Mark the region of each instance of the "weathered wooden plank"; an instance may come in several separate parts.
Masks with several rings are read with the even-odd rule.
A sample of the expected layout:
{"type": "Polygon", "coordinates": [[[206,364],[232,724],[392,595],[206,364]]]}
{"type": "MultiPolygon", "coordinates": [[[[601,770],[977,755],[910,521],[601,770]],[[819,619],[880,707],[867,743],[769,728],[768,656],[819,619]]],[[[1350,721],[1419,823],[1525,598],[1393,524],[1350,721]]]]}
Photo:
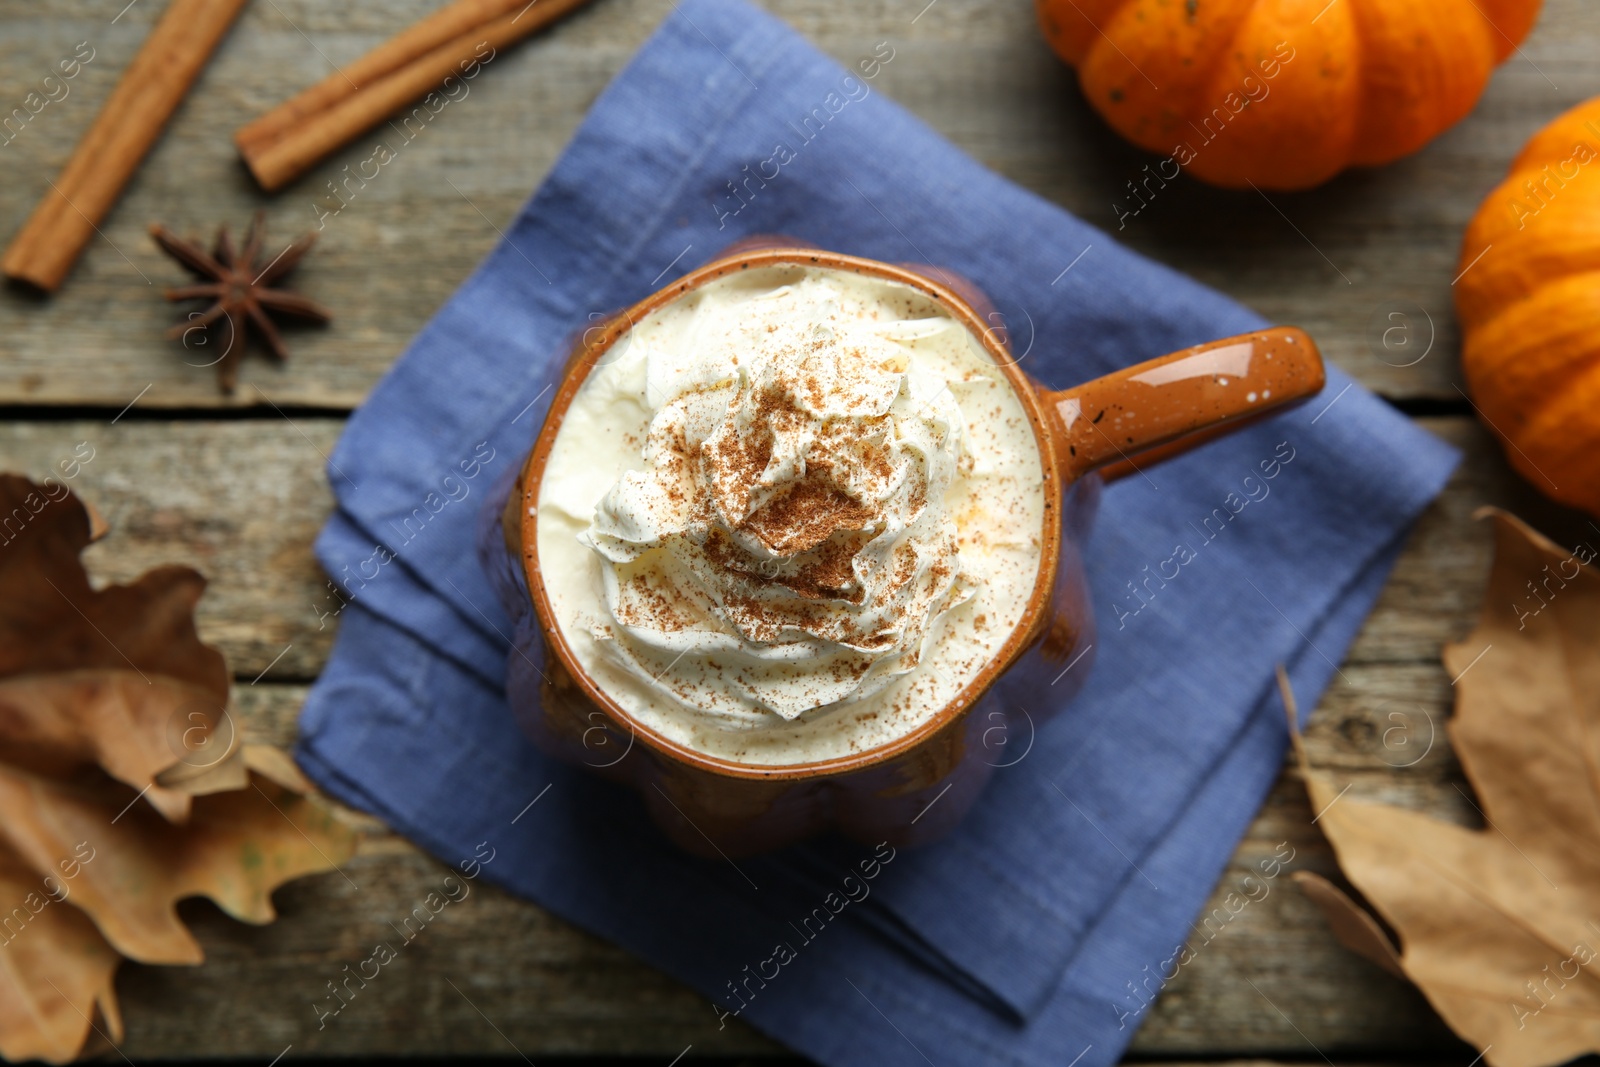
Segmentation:
{"type": "MultiPolygon", "coordinates": [[[[1315,908],[1284,874],[1265,882],[1258,865],[1286,843],[1295,851],[1290,870],[1311,870],[1335,878],[1337,867],[1325,842],[1311,822],[1313,816],[1297,774],[1286,772],[1276,785],[1200,916],[1187,944],[1196,957],[1166,987],[1132,1046],[1135,1054],[1184,1055],[1199,1047],[1288,1056],[1446,1054],[1459,1045],[1414,988],[1339,947],[1315,908]],[[1252,901],[1231,918],[1223,900],[1231,893],[1252,901]]],[[[1349,795],[1400,802],[1390,771],[1346,775],[1355,783],[1349,795]]],[[[1458,796],[1453,788],[1436,780],[1430,785],[1410,790],[1417,806],[1443,816],[1451,806],[1442,793],[1458,796]]],[[[1108,1012],[1133,1006],[1135,993],[1108,990],[1108,1012]]],[[[1321,708],[1321,730],[1331,726],[1321,708]]]]}
{"type": "Polygon", "coordinates": [[[197,613],[203,635],[224,651],[237,675],[248,681],[272,664],[275,677],[313,678],[332,647],[333,624],[320,625],[318,612],[336,605],[312,553],[312,542],[333,504],[322,469],[344,421],[300,418],[225,423],[83,422],[19,422],[0,427],[0,467],[42,478],[84,446],[91,457],[68,484],[102,511],[116,533],[85,554],[97,579],[127,582],[160,563],[182,562],[202,570],[211,581],[197,613]]]}
{"type": "MultiPolygon", "coordinates": [[[[123,1049],[131,1056],[163,1057],[194,1049],[193,1018],[210,1020],[204,1050],[208,1055],[273,1056],[292,1043],[296,1054],[506,1053],[509,1041],[525,1054],[600,1053],[674,1056],[690,1043],[703,1053],[776,1053],[777,1047],[741,1025],[720,1031],[709,1004],[626,954],[486,885],[477,885],[320,1028],[315,1004],[332,1008],[326,985],[391,933],[388,925],[439,884],[446,871],[393,835],[375,827],[343,877],[334,873],[288,887],[276,896],[282,919],[268,931],[240,926],[201,902],[183,909],[205,943],[209,961],[199,969],[127,967],[120,980],[130,1029],[123,1049]]],[[[1135,1042],[1135,1055],[1247,1054],[1444,1052],[1452,1040],[1415,992],[1338,947],[1311,906],[1283,875],[1263,883],[1259,863],[1287,845],[1295,851],[1288,868],[1333,873],[1335,863],[1316,829],[1296,773],[1285,773],[1231,863],[1189,942],[1195,957],[1163,992],[1135,1042]],[[1252,902],[1230,919],[1222,901],[1227,892],[1247,890],[1252,902]]],[[[1354,783],[1351,795],[1402,803],[1459,821],[1466,806],[1451,786],[1460,776],[1444,736],[1412,767],[1412,753],[1375,735],[1371,700],[1331,699],[1320,708],[1307,740],[1313,761],[1354,783]]],[[[236,689],[236,706],[252,737],[288,745],[304,687],[263,683],[236,689]]],[[[1350,664],[1347,669],[1359,694],[1425,689],[1421,665],[1350,664]]],[[[1150,992],[1108,988],[1105,1009],[1117,1018],[1150,992]]],[[[1431,705],[1427,712],[1442,724],[1443,708],[1431,705]]]]}
{"type": "MultiPolygon", "coordinates": [[[[1380,171],[1349,175],[1316,192],[1282,197],[1218,191],[1184,180],[1162,191],[1118,233],[1128,183],[1149,160],[1112,136],[1079,96],[1071,74],[1041,44],[1026,6],[949,0],[933,5],[837,0],[770,0],[767,5],[844,61],[883,39],[897,50],[875,85],[989,165],[1147,252],[1281,319],[1311,328],[1334,360],[1388,395],[1458,398],[1451,293],[1462,227],[1524,139],[1558,110],[1600,91],[1600,70],[1591,61],[1600,31],[1580,0],[1550,0],[1538,29],[1466,121],[1419,155],[1380,171]],[[1410,347],[1373,354],[1391,310],[1409,313],[1410,347]]],[[[182,231],[241,224],[259,206],[282,237],[313,225],[312,200],[341,169],[366,157],[371,146],[354,146],[275,198],[257,192],[230,147],[232,129],[435,6],[427,0],[322,5],[310,0],[285,0],[246,11],[64,290],[48,302],[0,289],[0,403],[169,406],[222,405],[200,353],[160,336],[178,316],[158,295],[180,273],[151,246],[144,227],[160,219],[182,231]]],[[[298,283],[339,312],[331,329],[293,332],[294,362],[282,369],[252,358],[235,403],[350,407],[359,401],[405,343],[497,240],[495,231],[547,171],[594,97],[671,7],[662,0],[608,0],[503,57],[327,226],[298,283]]],[[[82,0],[52,5],[48,15],[23,0],[0,0],[0,113],[17,106],[54,63],[86,39],[97,52],[65,98],[44,108],[1,153],[0,234],[13,233],[67,155],[158,12],[158,3],[137,4],[113,24],[102,6],[82,0]]]]}
{"type": "MultiPolygon", "coordinates": [[[[772,1046],[745,1029],[721,1032],[704,1002],[619,952],[485,886],[321,1032],[310,1005],[388,917],[405,912],[444,872],[392,835],[379,831],[348,870],[359,892],[333,874],[280,893],[285,919],[271,932],[236,926],[204,905],[190,905],[212,961],[195,971],[129,968],[122,982],[129,999],[129,1054],[162,1056],[193,1048],[192,1018],[214,1019],[206,1053],[274,1056],[291,1042],[298,1053],[502,1052],[501,1038],[440,977],[450,977],[526,1054],[599,1051],[673,1056],[691,1042],[700,1051],[764,1053],[772,1046]]],[[[201,610],[201,630],[227,650],[237,675],[236,702],[254,735],[288,745],[304,688],[272,680],[312,677],[326,659],[332,628],[319,632],[312,604],[323,588],[308,543],[331,503],[320,472],[341,422],[299,418],[224,422],[16,423],[0,428],[0,466],[41,474],[83,440],[97,451],[72,485],[103,508],[116,532],[89,552],[92,571],[102,580],[125,580],[159,561],[195,561],[214,578],[201,610]],[[289,650],[260,684],[249,684],[287,644],[289,650]]],[[[1487,435],[1463,418],[1425,423],[1466,450],[1467,462],[1414,535],[1384,598],[1318,710],[1307,740],[1316,764],[1353,783],[1352,794],[1404,804],[1462,821],[1470,814],[1454,787],[1461,777],[1443,732],[1453,690],[1437,658],[1438,646],[1469,629],[1488,562],[1487,531],[1469,517],[1483,503],[1511,504],[1561,538],[1582,536],[1506,471],[1487,435]]],[[[1309,1054],[1301,1033],[1325,1051],[1376,1053],[1441,1049],[1448,1040],[1416,994],[1338,948],[1297,890],[1279,878],[1268,896],[1209,936],[1154,1009],[1134,1048],[1144,1054],[1309,1054]]],[[[1283,841],[1296,850],[1295,867],[1331,873],[1333,861],[1311,824],[1303,791],[1291,773],[1279,783],[1225,876],[1212,908],[1283,841]]],[[[1132,1006],[1127,990],[1107,990],[1108,1013],[1132,1006]]]]}
{"type": "Polygon", "coordinates": [[[388,924],[401,922],[431,892],[439,892],[447,870],[416,853],[359,856],[344,867],[356,888],[336,874],[289,886],[274,896],[282,918],[270,928],[252,928],[233,922],[205,902],[188,903],[182,910],[206,948],[207,964],[195,970],[128,966],[118,979],[129,1029],[122,1050],[133,1059],[195,1055],[272,1059],[293,1044],[292,1055],[549,1055],[599,1052],[661,1055],[664,1062],[691,1043],[703,1053],[776,1052],[778,1047],[742,1025],[719,1032],[710,1003],[609,946],[564,924],[541,910],[479,882],[406,943],[388,924]],[[381,940],[391,944],[398,956],[352,996],[336,1016],[324,1017],[338,1005],[327,983],[343,983],[381,940]]]}
{"type": "MultiPolygon", "coordinates": [[[[297,416],[235,421],[18,422],[0,427],[0,467],[43,476],[84,441],[95,455],[71,485],[99,505],[116,532],[87,555],[100,579],[126,581],[159,562],[187,561],[207,573],[212,582],[199,610],[202,632],[226,652],[237,676],[247,681],[271,666],[270,679],[311,679],[320,669],[332,644],[333,622],[320,616],[334,601],[311,552],[311,542],[332,505],[323,469],[343,421],[297,416]]],[[[1465,450],[1466,459],[1443,497],[1426,513],[1350,658],[1354,662],[1437,663],[1439,647],[1469,630],[1488,563],[1488,531],[1470,517],[1485,502],[1508,506],[1562,541],[1577,541],[1587,527],[1546,502],[1507,469],[1490,437],[1467,418],[1425,419],[1422,423],[1465,450]]]]}

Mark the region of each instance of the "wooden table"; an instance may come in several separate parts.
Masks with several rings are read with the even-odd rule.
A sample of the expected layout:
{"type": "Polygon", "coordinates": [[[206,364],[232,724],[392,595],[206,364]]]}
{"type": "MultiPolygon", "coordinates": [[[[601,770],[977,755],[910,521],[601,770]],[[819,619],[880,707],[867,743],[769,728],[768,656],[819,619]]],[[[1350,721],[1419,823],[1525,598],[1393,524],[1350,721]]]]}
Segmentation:
{"type": "MultiPolygon", "coordinates": [[[[195,233],[263,207],[277,236],[308,230],[323,183],[365,153],[354,147],[277,197],[261,196],[237,161],[228,136],[236,126],[433,8],[433,0],[267,0],[248,9],[62,291],[50,300],[0,291],[0,467],[42,475],[83,440],[97,451],[74,486],[108,516],[115,534],[88,554],[97,578],[123,581],[164,560],[194,563],[212,579],[199,613],[203,636],[225,650],[237,680],[236,702],[255,734],[288,745],[302,696],[327,659],[335,630],[317,619],[326,589],[310,545],[331,504],[322,466],[345,420],[417,329],[466,276],[553,161],[598,92],[671,8],[659,0],[605,0],[506,56],[328,226],[297,282],[340,313],[332,329],[292,332],[293,362],[281,369],[252,356],[231,401],[161,333],[176,317],[158,293],[177,274],[144,234],[152,220],[195,233]]],[[[1463,226],[1526,137],[1560,111],[1600,91],[1600,16],[1586,0],[1552,0],[1525,49],[1502,69],[1472,116],[1416,157],[1297,196],[1221,192],[1184,180],[1163,191],[1117,238],[1319,338],[1331,359],[1467,454],[1448,490],[1420,523],[1382,599],[1319,708],[1308,738],[1314,759],[1364,794],[1466,821],[1460,771],[1441,728],[1452,705],[1439,647],[1469,629],[1489,562],[1488,531],[1470,517],[1485,502],[1510,507],[1569,544],[1582,526],[1512,476],[1461,395],[1451,291],[1463,226]],[[1405,314],[1412,348],[1384,350],[1391,311],[1405,314]],[[1414,747],[1385,745],[1385,732],[1403,721],[1414,747]]],[[[443,868],[376,826],[348,868],[359,889],[334,874],[280,890],[281,921],[260,930],[231,922],[205,902],[183,905],[208,954],[201,968],[122,968],[128,1057],[469,1053],[541,1056],[620,1053],[667,1061],[692,1044],[694,1054],[781,1056],[778,1046],[742,1025],[718,1033],[706,1001],[618,950],[492,888],[482,886],[321,1032],[311,1006],[334,976],[435,884],[443,868]]],[[[1109,134],[1037,36],[1023,0],[770,0],[769,5],[834,56],[850,58],[887,39],[897,52],[876,85],[989,166],[1111,232],[1122,185],[1148,160],[1109,134]]],[[[1471,1060],[1412,989],[1342,950],[1287,879],[1233,920],[1167,988],[1132,1046],[1134,1056],[1183,1059],[1456,1056],[1471,1060]]],[[[8,235],[43,191],[159,12],[159,0],[94,0],[0,0],[0,111],[7,111],[82,40],[96,49],[93,63],[0,154],[0,218],[8,235]]],[[[1218,888],[1218,899],[1284,840],[1303,870],[1334,870],[1296,774],[1286,770],[1218,888]]]]}

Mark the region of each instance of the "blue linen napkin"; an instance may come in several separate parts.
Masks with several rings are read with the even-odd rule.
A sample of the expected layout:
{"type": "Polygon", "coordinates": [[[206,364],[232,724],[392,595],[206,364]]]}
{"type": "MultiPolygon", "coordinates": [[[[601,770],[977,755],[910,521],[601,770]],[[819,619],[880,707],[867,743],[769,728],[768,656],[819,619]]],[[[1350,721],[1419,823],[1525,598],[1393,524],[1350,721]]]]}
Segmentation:
{"type": "MultiPolygon", "coordinates": [[[[886,41],[843,70],[777,21],[735,0],[685,0],[599,99],[563,156],[486,262],[433,319],[352,419],[328,466],[339,507],[316,543],[319,559],[348,595],[332,659],[306,701],[297,756],[306,772],[334,797],[374,813],[447,863],[464,863],[486,841],[496,856],[483,875],[633,952],[708,995],[707,1033],[736,1015],[824,1064],[1111,1064],[1121,1055],[1163,974],[1173,972],[1195,916],[1282,764],[1285,737],[1272,668],[1286,662],[1303,706],[1313,707],[1378,594],[1412,520],[1444,484],[1457,455],[1337,371],[1314,403],[1108,488],[1087,560],[1100,628],[1097,666],[1080,698],[1049,724],[986,755],[1003,768],[955,835],[926,849],[879,855],[830,839],[738,864],[682,856],[651,827],[633,793],[542,757],[521,737],[502,698],[507,668],[526,671],[530,620],[504,567],[492,582],[473,552],[478,525],[527,451],[575,333],[753,233],[785,233],[840,252],[951,267],[995,298],[1028,373],[1056,388],[1188,345],[1257,328],[1263,320],[1235,303],[1117,246],[1110,238],[982,168],[879,94],[872,80],[895,51],[886,41]]],[[[1049,693],[1012,696],[1045,710],[1049,693]]]]}

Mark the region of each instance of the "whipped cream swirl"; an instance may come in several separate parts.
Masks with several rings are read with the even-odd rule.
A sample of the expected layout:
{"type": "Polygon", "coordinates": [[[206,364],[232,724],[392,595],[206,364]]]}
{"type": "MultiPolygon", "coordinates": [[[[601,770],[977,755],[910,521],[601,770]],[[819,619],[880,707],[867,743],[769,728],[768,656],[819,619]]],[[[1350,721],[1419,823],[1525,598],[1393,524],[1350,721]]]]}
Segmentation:
{"type": "Polygon", "coordinates": [[[966,421],[947,380],[908,357],[917,339],[956,327],[949,319],[877,319],[841,314],[827,287],[784,287],[768,294],[769,312],[757,326],[711,323],[680,347],[650,355],[645,384],[645,405],[651,409],[641,468],[625,472],[604,495],[580,540],[598,554],[609,620],[590,627],[603,649],[634,675],[691,708],[754,726],[868,698],[919,665],[937,619],[971,597],[979,581],[964,563],[947,493],[971,468],[966,421]]]}

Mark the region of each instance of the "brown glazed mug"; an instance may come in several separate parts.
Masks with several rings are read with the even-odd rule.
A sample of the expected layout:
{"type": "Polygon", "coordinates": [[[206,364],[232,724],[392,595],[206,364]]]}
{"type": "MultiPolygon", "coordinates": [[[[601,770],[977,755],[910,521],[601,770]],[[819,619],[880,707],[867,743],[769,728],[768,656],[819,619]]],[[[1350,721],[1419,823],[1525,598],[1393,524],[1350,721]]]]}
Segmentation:
{"type": "Polygon", "coordinates": [[[508,697],[522,727],[545,752],[633,785],[662,829],[679,845],[699,854],[733,856],[777,848],[830,828],[867,843],[914,845],[948,832],[970,807],[995,768],[1013,763],[1046,711],[1025,709],[1025,695],[1049,691],[1052,712],[1076,695],[1093,662],[1094,626],[1080,550],[1092,522],[1102,480],[1130,473],[1321,391],[1326,376],[1318,350],[1304,331],[1275,327],[1173,353],[1065,390],[1048,390],[1019,370],[1002,334],[981,311],[988,303],[969,283],[935,267],[894,265],[800,246],[765,247],[747,242],[636,304],[580,341],[557,386],[548,415],[486,542],[486,561],[519,621],[519,640],[509,662],[508,697]],[[1046,489],[1039,573],[1022,617],[1000,650],[959,696],[913,732],[869,751],[817,762],[778,766],[735,763],[678,745],[633,719],[582,669],[559,629],[541,579],[535,523],[541,480],[558,431],[580,385],[634,322],[712,280],[742,269],[787,265],[852,271],[905,284],[938,302],[970,331],[1013,387],[1032,426],[1046,489]]]}

